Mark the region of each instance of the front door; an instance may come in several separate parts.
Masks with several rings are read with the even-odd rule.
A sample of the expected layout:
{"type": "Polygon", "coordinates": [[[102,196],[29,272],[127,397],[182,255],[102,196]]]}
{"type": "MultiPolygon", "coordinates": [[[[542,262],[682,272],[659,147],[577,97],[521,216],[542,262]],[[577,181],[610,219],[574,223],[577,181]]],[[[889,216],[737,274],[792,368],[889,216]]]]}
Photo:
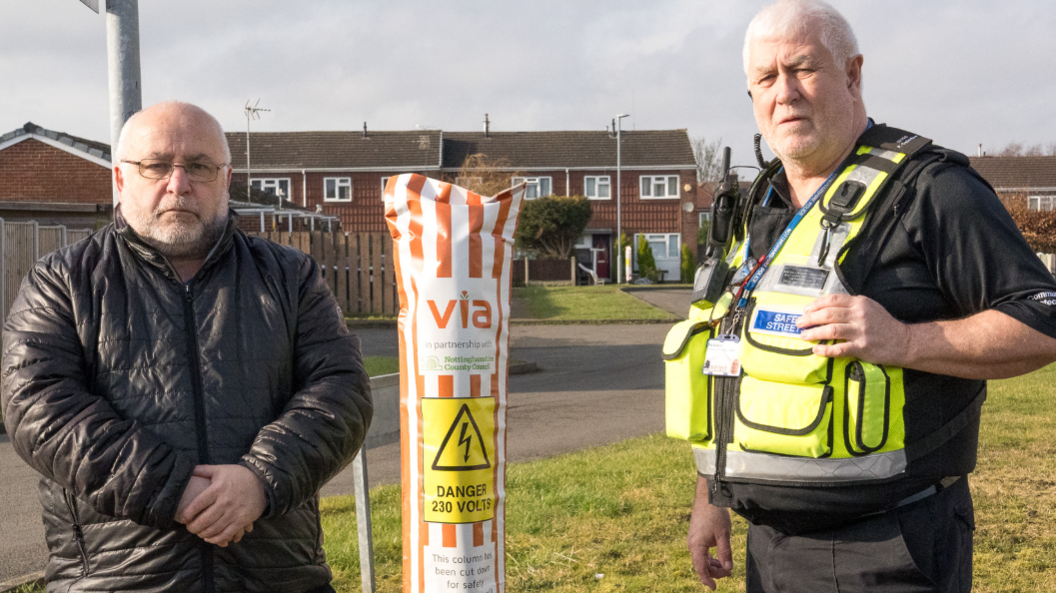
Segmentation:
{"type": "Polygon", "coordinates": [[[610,235],[604,234],[594,234],[593,239],[592,251],[595,255],[595,273],[598,278],[610,279],[610,235]]]}

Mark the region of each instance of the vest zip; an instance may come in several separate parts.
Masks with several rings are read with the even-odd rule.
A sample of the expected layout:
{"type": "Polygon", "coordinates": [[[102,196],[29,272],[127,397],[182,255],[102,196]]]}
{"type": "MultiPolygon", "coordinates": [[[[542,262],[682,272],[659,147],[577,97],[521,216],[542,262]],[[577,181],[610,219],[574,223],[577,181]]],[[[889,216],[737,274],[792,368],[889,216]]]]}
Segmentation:
{"type": "MultiPolygon", "coordinates": [[[[188,348],[188,360],[193,376],[193,387],[198,457],[201,464],[209,464],[207,430],[204,399],[204,392],[198,358],[199,350],[193,304],[193,293],[191,284],[185,284],[185,290],[184,309],[188,348]]],[[[203,540],[200,540],[203,566],[204,588],[207,593],[214,591],[213,574],[213,553],[212,546],[203,540]]]]}
{"type": "Polygon", "coordinates": [[[80,524],[73,496],[68,489],[63,488],[63,493],[65,501],[73,521],[73,527],[75,538],[79,551],[82,564],[82,577],[88,576],[89,571],[89,567],[82,527],[80,524]]]}
{"type": "MultiPolygon", "coordinates": [[[[724,480],[727,451],[727,444],[731,439],[733,416],[732,404],[729,400],[731,389],[737,378],[722,376],[724,377],[716,377],[717,396],[716,401],[716,462],[714,479],[711,486],[714,495],[720,487],[720,482],[724,480]]],[[[733,332],[735,323],[728,315],[720,323],[718,335],[727,335],[733,332]]]]}

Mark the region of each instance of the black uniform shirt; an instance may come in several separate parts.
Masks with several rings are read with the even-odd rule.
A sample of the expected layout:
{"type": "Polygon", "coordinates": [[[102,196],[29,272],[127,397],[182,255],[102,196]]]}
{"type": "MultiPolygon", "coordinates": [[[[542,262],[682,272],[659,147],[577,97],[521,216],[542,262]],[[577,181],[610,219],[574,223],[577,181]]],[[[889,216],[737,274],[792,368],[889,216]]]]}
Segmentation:
{"type": "MultiPolygon", "coordinates": [[[[908,323],[958,319],[993,308],[1045,334],[1056,338],[1056,282],[1031,249],[988,184],[971,169],[953,162],[940,162],[927,167],[896,206],[875,216],[895,216],[899,219],[886,236],[863,238],[851,247],[840,269],[851,294],[861,294],[878,302],[896,319],[908,323]]],[[[946,476],[966,474],[974,469],[978,432],[977,420],[940,448],[912,464],[908,476],[891,484],[813,488],[740,485],[731,507],[749,519],[791,533],[823,529],[884,508],[922,490],[946,476]]],[[[908,444],[930,434],[965,408],[985,387],[985,382],[905,369],[906,402],[904,410],[908,444]]],[[[750,255],[755,260],[767,252],[795,214],[784,173],[777,174],[771,183],[774,190],[768,206],[756,208],[749,223],[750,255]]]]}

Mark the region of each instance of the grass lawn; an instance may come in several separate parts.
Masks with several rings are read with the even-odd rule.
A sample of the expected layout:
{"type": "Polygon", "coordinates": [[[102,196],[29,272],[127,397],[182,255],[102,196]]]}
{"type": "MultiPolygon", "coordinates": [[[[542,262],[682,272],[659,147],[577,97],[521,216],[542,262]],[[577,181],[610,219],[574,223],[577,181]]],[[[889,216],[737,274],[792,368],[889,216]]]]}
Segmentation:
{"type": "MultiPolygon", "coordinates": [[[[605,592],[699,592],[705,590],[694,578],[684,544],[694,483],[692,463],[687,444],[656,435],[535,462],[508,466],[507,533],[507,583],[510,591],[605,592]]],[[[1050,438],[1056,406],[1052,385],[1056,382],[1056,364],[1021,378],[990,382],[990,394],[984,409],[977,471],[971,477],[977,519],[974,592],[981,593],[1056,592],[1056,444],[1050,438]]],[[[341,592],[361,591],[353,496],[323,498],[322,505],[327,554],[335,576],[334,587],[341,592]]],[[[378,590],[384,593],[401,591],[400,487],[395,485],[375,488],[371,493],[378,590]]],[[[744,591],[745,522],[734,518],[735,575],[720,583],[720,591],[744,591]]],[[[42,587],[27,587],[19,591],[43,591],[42,587]]]]}
{"type": "MultiPolygon", "coordinates": [[[[507,533],[507,583],[510,591],[630,591],[699,592],[705,589],[695,580],[684,544],[695,478],[687,444],[657,435],[535,462],[508,466],[507,533]]],[[[975,572],[974,592],[1056,592],[1056,445],[1049,437],[1056,408],[1051,386],[1056,380],[1055,365],[1024,377],[990,383],[990,397],[984,409],[978,469],[971,478],[976,507],[975,572]]],[[[322,508],[327,551],[338,591],[358,591],[360,586],[353,496],[324,498],[322,508]]],[[[401,591],[400,489],[394,484],[371,491],[378,591],[401,591]]],[[[733,577],[721,583],[720,591],[744,591],[745,522],[735,518],[734,548],[737,568],[733,577]]]]}
{"type": "Polygon", "coordinates": [[[370,377],[372,377],[400,372],[399,363],[399,358],[391,356],[372,356],[368,357],[364,357],[364,364],[367,372],[370,377]]]}
{"type": "Polygon", "coordinates": [[[520,288],[514,288],[513,298],[522,300],[526,306],[528,317],[532,319],[559,321],[582,321],[660,319],[678,320],[675,316],[645,303],[638,299],[623,292],[616,285],[582,286],[548,286],[532,285],[520,288]]]}

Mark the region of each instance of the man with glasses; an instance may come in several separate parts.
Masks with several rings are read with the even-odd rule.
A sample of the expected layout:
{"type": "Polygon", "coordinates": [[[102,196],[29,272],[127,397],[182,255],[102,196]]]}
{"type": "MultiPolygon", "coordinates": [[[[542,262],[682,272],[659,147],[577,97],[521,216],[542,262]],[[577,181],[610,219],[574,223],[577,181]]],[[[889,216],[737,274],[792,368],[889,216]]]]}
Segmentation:
{"type": "Polygon", "coordinates": [[[231,154],[219,122],[197,106],[168,101],[137,113],[124,125],[116,152],[114,176],[121,198],[112,223],[88,239],[44,258],[29,272],[4,328],[2,400],[5,423],[16,451],[42,475],[40,491],[49,557],[46,574],[50,590],[291,591],[332,592],[319,521],[318,489],[353,457],[363,441],[373,411],[357,338],[350,334],[315,262],[299,252],[242,234],[228,205],[231,154]]]}

